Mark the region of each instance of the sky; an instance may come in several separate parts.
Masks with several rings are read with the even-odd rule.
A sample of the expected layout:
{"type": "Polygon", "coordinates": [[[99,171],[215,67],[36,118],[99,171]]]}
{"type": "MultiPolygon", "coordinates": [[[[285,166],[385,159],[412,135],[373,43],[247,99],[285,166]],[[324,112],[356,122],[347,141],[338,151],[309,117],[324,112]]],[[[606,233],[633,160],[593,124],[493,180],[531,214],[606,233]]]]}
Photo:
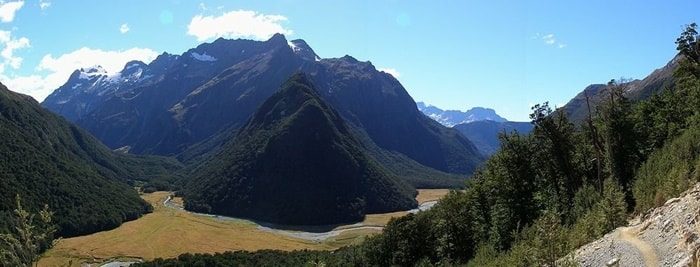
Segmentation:
{"type": "Polygon", "coordinates": [[[0,81],[13,91],[31,95],[39,102],[64,83],[75,69],[99,65],[111,72],[118,72],[129,60],[141,60],[148,63],[161,53],[181,54],[199,44],[220,38],[266,40],[275,33],[284,33],[288,40],[304,39],[322,59],[350,55],[362,61],[371,61],[377,69],[390,73],[399,80],[413,98],[444,109],[463,110],[478,106],[495,109],[498,114],[510,120],[527,122],[531,105],[548,101],[551,106],[561,106],[590,84],[607,82],[612,79],[640,79],[666,64],[676,53],[674,42],[687,24],[700,21],[700,0],[521,0],[504,1],[500,0],[373,0],[235,0],[217,1],[171,0],[136,1],[50,0],[0,1],[0,81]]]}

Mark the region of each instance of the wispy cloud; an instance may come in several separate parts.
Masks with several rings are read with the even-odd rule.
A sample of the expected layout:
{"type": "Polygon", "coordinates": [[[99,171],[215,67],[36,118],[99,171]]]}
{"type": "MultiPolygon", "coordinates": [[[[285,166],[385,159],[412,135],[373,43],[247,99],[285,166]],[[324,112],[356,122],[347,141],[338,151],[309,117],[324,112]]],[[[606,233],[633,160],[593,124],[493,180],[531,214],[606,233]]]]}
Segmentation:
{"type": "Polygon", "coordinates": [[[558,40],[557,39],[554,34],[548,33],[550,34],[541,35],[537,32],[533,38],[533,39],[540,40],[545,44],[551,46],[561,49],[566,47],[566,44],[558,40]]]}
{"type": "Polygon", "coordinates": [[[377,68],[377,70],[383,72],[387,73],[391,75],[395,78],[398,79],[400,76],[400,74],[396,69],[392,68],[377,68]]]}
{"type": "Polygon", "coordinates": [[[128,24],[125,23],[120,26],[119,31],[123,34],[127,33],[130,29],[128,25],[128,24]]]}
{"type": "Polygon", "coordinates": [[[51,2],[44,0],[40,0],[39,3],[40,9],[43,11],[47,9],[51,6],[51,2]]]}
{"type": "Polygon", "coordinates": [[[258,40],[264,40],[276,33],[281,33],[286,35],[290,35],[294,32],[282,25],[289,19],[281,15],[269,15],[247,10],[238,10],[224,13],[219,16],[211,16],[195,15],[189,24],[187,34],[194,36],[200,41],[222,37],[227,38],[248,38],[258,40]]]}
{"type": "Polygon", "coordinates": [[[24,2],[25,1],[14,1],[10,2],[0,2],[0,21],[5,23],[14,21],[15,13],[23,6],[24,2]]]}
{"type": "Polygon", "coordinates": [[[549,34],[545,35],[541,38],[546,44],[551,45],[555,44],[556,40],[553,34],[549,34]]]}

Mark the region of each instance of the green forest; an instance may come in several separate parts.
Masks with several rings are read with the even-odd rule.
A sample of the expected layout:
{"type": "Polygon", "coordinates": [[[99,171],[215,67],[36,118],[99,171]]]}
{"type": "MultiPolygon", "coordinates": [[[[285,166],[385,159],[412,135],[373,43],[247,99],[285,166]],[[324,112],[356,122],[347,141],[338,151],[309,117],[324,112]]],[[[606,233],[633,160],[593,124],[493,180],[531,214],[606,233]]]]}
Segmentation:
{"type": "Polygon", "coordinates": [[[627,81],[611,80],[601,94],[602,103],[592,104],[584,121],[570,121],[562,110],[554,110],[546,103],[535,105],[530,116],[535,129],[528,136],[516,133],[500,135],[501,147],[467,183],[464,190],[451,192],[432,209],[425,212],[392,219],[382,233],[368,238],[360,245],[342,248],[336,251],[285,251],[231,252],[213,255],[185,254],[173,259],[157,259],[137,266],[534,266],[577,265],[565,256],[571,251],[626,223],[630,215],[640,214],[678,195],[700,179],[700,48],[696,23],[688,25],[675,42],[682,59],[674,74],[674,86],[660,89],[649,98],[633,102],[626,97],[627,81]]]}

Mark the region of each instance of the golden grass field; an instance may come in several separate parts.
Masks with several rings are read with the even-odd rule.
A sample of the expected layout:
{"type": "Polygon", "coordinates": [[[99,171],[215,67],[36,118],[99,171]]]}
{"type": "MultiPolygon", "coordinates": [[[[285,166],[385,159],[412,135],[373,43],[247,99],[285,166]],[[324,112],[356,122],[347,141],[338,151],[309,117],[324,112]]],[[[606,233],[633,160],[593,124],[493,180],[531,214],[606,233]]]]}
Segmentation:
{"type": "MultiPolygon", "coordinates": [[[[154,212],[134,221],[128,222],[115,229],[79,237],[60,239],[52,249],[45,253],[39,262],[39,266],[80,266],[84,263],[101,263],[113,258],[125,260],[136,259],[172,258],[184,253],[210,253],[241,250],[253,251],[263,249],[292,250],[304,249],[329,250],[360,242],[368,235],[376,234],[378,230],[360,229],[346,232],[320,242],[304,240],[259,230],[256,224],[248,221],[221,221],[213,218],[195,215],[165,207],[162,203],[171,192],[156,192],[149,194],[142,194],[143,198],[153,205],[154,212]]],[[[393,217],[405,215],[405,211],[392,213],[367,215],[363,225],[384,226],[393,217]]],[[[430,190],[420,190],[417,199],[419,203],[439,199],[450,191],[446,189],[432,189],[430,190]]],[[[182,199],[175,198],[172,202],[177,203],[182,199]]],[[[335,229],[347,228],[347,226],[340,226],[335,229]]]]}

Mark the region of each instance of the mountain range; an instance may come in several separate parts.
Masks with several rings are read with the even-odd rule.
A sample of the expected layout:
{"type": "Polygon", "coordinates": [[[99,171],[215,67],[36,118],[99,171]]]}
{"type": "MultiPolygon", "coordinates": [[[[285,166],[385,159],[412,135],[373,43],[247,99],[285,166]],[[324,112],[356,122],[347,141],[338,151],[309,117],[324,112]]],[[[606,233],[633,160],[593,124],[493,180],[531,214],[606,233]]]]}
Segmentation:
{"type": "Polygon", "coordinates": [[[417,106],[419,110],[432,119],[448,127],[452,127],[459,124],[463,124],[478,121],[488,120],[498,122],[504,122],[508,120],[498,115],[493,109],[480,107],[475,107],[466,111],[454,110],[444,110],[434,106],[426,104],[423,102],[416,102],[417,106]]]}
{"type": "Polygon", "coordinates": [[[98,68],[76,70],[66,83],[51,94],[42,104],[47,108],[73,121],[94,135],[109,147],[131,153],[176,156],[185,163],[201,155],[191,151],[210,151],[221,143],[222,136],[241,127],[259,105],[296,71],[306,72],[324,99],[354,128],[368,136],[365,140],[384,150],[399,153],[420,164],[442,172],[470,174],[484,158],[468,140],[453,130],[443,128],[423,116],[416,108],[416,104],[397,80],[390,75],[379,71],[369,62],[361,62],[349,56],[321,60],[303,40],[287,41],[283,35],[278,34],[266,41],[234,40],[219,39],[211,43],[205,43],[180,55],[162,54],[149,64],[130,62],[119,72],[114,74],[104,73],[98,68]]]}
{"type": "Polygon", "coordinates": [[[279,33],[264,41],[221,39],[192,48],[180,55],[163,53],[150,64],[132,60],[119,72],[111,73],[98,66],[75,70],[66,83],[53,92],[41,105],[79,125],[112,149],[127,154],[174,157],[185,165],[174,177],[185,177],[172,182],[181,189],[187,209],[244,217],[284,224],[326,224],[361,220],[365,213],[404,210],[414,207],[415,188],[460,188],[467,178],[485,159],[472,142],[457,130],[443,126],[421,113],[412,98],[394,77],[378,70],[369,62],[362,62],[350,56],[338,58],[320,58],[304,40],[289,41],[279,33]]]}
{"type": "Polygon", "coordinates": [[[517,131],[521,135],[527,134],[532,130],[533,126],[530,122],[518,122],[508,121],[504,118],[498,115],[493,109],[480,107],[475,107],[466,111],[454,110],[444,110],[438,107],[432,105],[428,105],[423,102],[416,102],[417,106],[419,110],[432,119],[448,127],[451,127],[459,131],[463,134],[475,145],[479,152],[488,157],[496,153],[500,147],[500,143],[499,134],[505,133],[509,134],[517,131]]]}

